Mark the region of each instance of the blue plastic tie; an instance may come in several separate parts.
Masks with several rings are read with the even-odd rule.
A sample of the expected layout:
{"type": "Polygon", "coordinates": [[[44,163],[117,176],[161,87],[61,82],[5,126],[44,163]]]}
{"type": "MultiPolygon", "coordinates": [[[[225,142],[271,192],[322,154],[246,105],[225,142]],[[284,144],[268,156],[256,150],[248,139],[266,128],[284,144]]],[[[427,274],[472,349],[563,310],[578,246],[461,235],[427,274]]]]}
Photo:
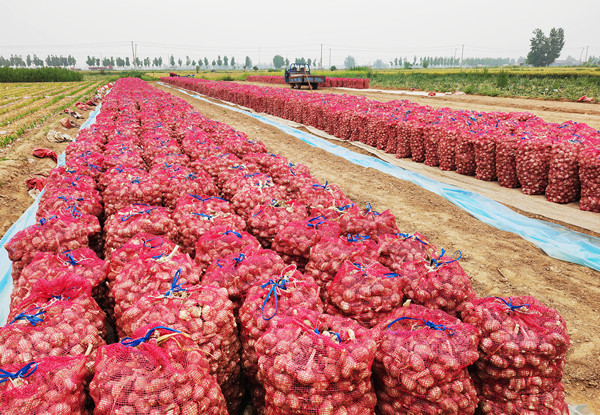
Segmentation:
{"type": "Polygon", "coordinates": [[[158,239],[158,237],[155,237],[144,241],[143,243],[143,247],[153,249],[155,249],[163,245],[164,243],[164,241],[162,241],[157,245],[152,246],[154,245],[149,244],[150,242],[156,239],[158,239]]]}
{"type": "Polygon", "coordinates": [[[194,173],[190,173],[186,176],[185,176],[184,180],[186,181],[191,180],[195,180],[199,177],[194,173]]]}
{"type": "Polygon", "coordinates": [[[203,218],[208,220],[212,220],[213,216],[211,215],[200,212],[201,213],[193,212],[190,214],[194,215],[199,216],[203,218]]]}
{"type": "Polygon", "coordinates": [[[41,310],[34,314],[28,314],[25,312],[23,312],[16,316],[9,324],[13,324],[15,322],[19,320],[25,319],[29,321],[34,327],[39,323],[43,322],[44,320],[45,319],[38,317],[40,316],[44,314],[45,314],[45,310],[41,310]]]}
{"type": "Polygon", "coordinates": [[[347,241],[351,243],[361,242],[370,238],[369,236],[365,235],[356,234],[356,235],[349,234],[348,236],[347,234],[347,241]]]}
{"type": "Polygon", "coordinates": [[[233,270],[237,266],[245,259],[245,255],[243,253],[239,253],[241,254],[237,257],[232,260],[236,263],[233,266],[233,270]]]}
{"type": "Polygon", "coordinates": [[[282,278],[276,282],[271,278],[267,283],[261,285],[261,288],[266,288],[270,286],[269,291],[263,303],[261,310],[261,315],[264,320],[270,320],[277,314],[278,302],[278,289],[287,290],[286,284],[288,280],[287,276],[282,278]],[[273,313],[269,318],[265,317],[264,313],[264,309],[271,297],[273,295],[275,302],[275,308],[273,313]]]}
{"type": "MultiPolygon", "coordinates": [[[[341,337],[339,334],[340,333],[335,332],[331,334],[334,334],[336,336],[340,344],[342,342],[341,337]]],[[[315,334],[322,335],[316,327],[314,330],[315,334]]]]}
{"type": "Polygon", "coordinates": [[[307,227],[313,227],[318,230],[318,226],[322,224],[327,220],[324,216],[320,215],[321,216],[317,216],[309,220],[307,224],[307,227]],[[315,222],[317,223],[312,223],[315,222]]]}
{"type": "Polygon", "coordinates": [[[66,251],[65,255],[67,259],[67,261],[70,265],[74,266],[78,265],[78,263],[74,258],[71,251],[66,251]]]}
{"type": "Polygon", "coordinates": [[[236,236],[241,239],[242,237],[242,236],[239,232],[232,230],[228,230],[224,232],[223,231],[223,235],[227,235],[232,234],[236,236]]]}
{"type": "Polygon", "coordinates": [[[390,322],[386,328],[387,331],[389,331],[391,326],[397,322],[404,320],[411,320],[422,321],[424,326],[433,330],[440,331],[448,331],[448,335],[454,335],[455,333],[454,329],[446,327],[442,324],[437,324],[431,321],[426,320],[421,318],[405,317],[401,317],[390,322]]]}
{"type": "Polygon", "coordinates": [[[135,339],[128,337],[123,338],[120,343],[126,346],[131,347],[135,347],[142,343],[146,342],[146,341],[150,340],[150,337],[156,330],[161,329],[167,330],[176,333],[181,333],[180,331],[170,328],[163,326],[156,326],[148,331],[145,336],[135,339]]]}
{"type": "Polygon", "coordinates": [[[131,180],[131,183],[135,184],[139,184],[140,182],[140,181],[139,177],[134,178],[136,179],[131,180]]]}
{"type": "Polygon", "coordinates": [[[392,278],[401,277],[401,274],[395,273],[386,273],[382,275],[387,278],[392,278]]]}
{"type": "Polygon", "coordinates": [[[455,262],[461,259],[462,257],[462,252],[458,250],[454,252],[453,256],[457,254],[458,252],[459,256],[460,257],[451,260],[449,261],[440,261],[440,260],[444,255],[446,251],[444,250],[446,249],[442,249],[442,251],[438,258],[432,258],[431,261],[431,265],[435,267],[435,268],[455,262]]]}
{"type": "Polygon", "coordinates": [[[21,368],[17,372],[13,373],[0,369],[0,384],[4,383],[10,379],[25,378],[30,376],[36,371],[38,367],[38,363],[34,361],[29,363],[21,368]]]}
{"type": "Polygon", "coordinates": [[[527,308],[530,307],[530,304],[514,305],[512,303],[512,299],[513,298],[509,297],[509,302],[500,297],[494,297],[497,299],[501,300],[506,306],[510,308],[511,311],[521,311],[520,308],[527,307],[527,308]]]}
{"type": "Polygon", "coordinates": [[[175,274],[175,275],[171,284],[171,288],[164,294],[164,297],[169,297],[173,295],[173,293],[178,292],[187,291],[187,289],[183,287],[183,286],[179,284],[179,280],[181,275],[181,267],[175,274]]]}
{"type": "Polygon", "coordinates": [[[311,186],[315,189],[319,189],[320,188],[324,190],[329,190],[328,187],[328,181],[325,181],[327,182],[323,185],[319,184],[314,184],[311,186]]]}
{"type": "Polygon", "coordinates": [[[367,214],[370,213],[371,213],[375,216],[379,216],[380,214],[380,213],[374,210],[371,204],[372,203],[367,203],[365,210],[367,214]]]}

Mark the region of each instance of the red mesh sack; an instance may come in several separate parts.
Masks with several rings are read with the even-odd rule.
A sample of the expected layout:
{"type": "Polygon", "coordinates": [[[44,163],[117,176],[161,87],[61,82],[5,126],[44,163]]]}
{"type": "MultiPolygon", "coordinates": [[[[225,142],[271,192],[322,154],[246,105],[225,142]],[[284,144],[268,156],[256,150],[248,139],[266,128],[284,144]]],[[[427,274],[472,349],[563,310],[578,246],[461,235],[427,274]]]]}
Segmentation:
{"type": "Polygon", "coordinates": [[[224,226],[231,229],[243,230],[247,226],[243,218],[235,214],[218,212],[210,210],[205,210],[191,211],[180,204],[174,212],[173,216],[179,232],[179,241],[184,252],[189,253],[193,253],[196,243],[203,234],[216,226],[224,226]]]}
{"type": "Polygon", "coordinates": [[[215,182],[218,187],[222,189],[225,183],[226,183],[232,178],[261,172],[258,166],[252,163],[241,163],[230,166],[218,173],[218,175],[215,182]]]}
{"type": "Polygon", "coordinates": [[[149,165],[151,168],[156,165],[165,164],[176,164],[184,166],[189,166],[191,162],[189,157],[185,154],[181,153],[167,153],[163,154],[157,155],[154,159],[150,160],[149,165]]]}
{"type": "Polygon", "coordinates": [[[474,134],[463,130],[458,133],[455,149],[455,156],[456,172],[463,175],[474,176],[476,172],[476,164],[473,144],[474,134]]]}
{"type": "Polygon", "coordinates": [[[439,139],[437,151],[438,152],[439,166],[440,170],[447,171],[452,171],[456,169],[455,158],[455,152],[457,131],[454,128],[446,127],[447,129],[441,132],[439,139]]]}
{"type": "Polygon", "coordinates": [[[158,258],[169,255],[174,250],[176,245],[166,237],[162,236],[158,236],[144,232],[140,232],[135,235],[124,245],[118,249],[112,252],[109,263],[109,267],[107,277],[109,284],[113,282],[118,274],[121,272],[126,264],[139,258],[154,257],[158,258]]]}
{"type": "Polygon", "coordinates": [[[285,164],[278,163],[271,166],[267,171],[270,177],[272,177],[273,181],[278,184],[283,186],[288,184],[289,180],[293,177],[300,177],[298,176],[309,177],[310,175],[310,171],[308,167],[304,165],[300,164],[289,163],[285,164]]]}
{"type": "Polygon", "coordinates": [[[271,169],[277,166],[286,166],[289,164],[289,160],[281,155],[269,153],[265,152],[256,152],[245,154],[241,160],[246,163],[251,163],[257,165],[264,173],[268,174],[271,169]]]}
{"type": "Polygon", "coordinates": [[[378,347],[373,368],[374,377],[378,399],[378,410],[383,414],[411,413],[420,414],[473,414],[477,405],[477,393],[466,368],[478,359],[477,347],[479,338],[477,329],[439,310],[433,310],[417,305],[412,304],[398,308],[385,318],[374,330],[378,338],[378,347]]]}
{"type": "Polygon", "coordinates": [[[91,297],[91,286],[83,279],[62,277],[52,282],[38,281],[34,286],[34,293],[23,301],[16,310],[11,310],[11,318],[8,324],[0,328],[0,365],[15,363],[20,364],[47,356],[72,356],[85,355],[90,357],[87,366],[90,375],[93,368],[93,361],[97,347],[106,343],[102,337],[106,332],[106,316],[91,297]]]}
{"type": "Polygon", "coordinates": [[[248,290],[258,281],[260,281],[266,277],[274,275],[279,275],[285,267],[285,263],[277,253],[270,250],[263,249],[259,250],[251,251],[246,254],[242,253],[234,253],[212,263],[207,269],[202,279],[202,284],[207,285],[215,285],[227,289],[229,297],[234,304],[236,311],[241,306],[248,290]]]}
{"type": "Polygon", "coordinates": [[[257,206],[254,207],[247,221],[247,225],[250,232],[266,245],[270,246],[276,234],[290,222],[295,221],[302,221],[308,217],[307,210],[304,205],[294,200],[279,200],[273,199],[270,203],[257,206]]]}
{"type": "Polygon", "coordinates": [[[289,199],[298,199],[299,196],[304,188],[313,184],[318,180],[309,174],[303,175],[298,175],[291,171],[290,170],[289,174],[283,176],[277,179],[275,182],[281,189],[285,191],[289,199]]]}
{"type": "Polygon", "coordinates": [[[292,265],[285,268],[281,273],[270,277],[265,276],[249,289],[245,300],[239,312],[241,327],[241,337],[243,349],[242,362],[245,374],[256,382],[256,376],[258,369],[258,359],[254,347],[256,342],[267,330],[276,316],[288,315],[295,308],[302,308],[316,311],[320,313],[324,310],[319,295],[320,287],[316,284],[313,278],[301,273],[292,265]]]}
{"type": "Polygon", "coordinates": [[[112,252],[122,246],[137,233],[142,232],[153,234],[157,236],[163,236],[172,241],[177,240],[177,229],[175,223],[171,218],[171,213],[167,208],[156,206],[150,206],[138,204],[132,204],[120,210],[114,215],[107,219],[104,226],[105,242],[105,257],[109,257],[112,252]]]}
{"type": "Polygon", "coordinates": [[[88,415],[89,411],[85,407],[86,395],[84,391],[86,374],[85,365],[86,358],[82,356],[72,357],[65,357],[47,356],[25,363],[3,365],[0,369],[0,406],[4,415],[42,415],[61,415],[65,414],[88,415]]]}
{"type": "Polygon", "coordinates": [[[178,199],[176,207],[173,212],[173,217],[177,218],[191,212],[209,212],[234,213],[233,209],[228,201],[222,198],[213,196],[190,194],[183,194],[178,199]]]}
{"type": "Polygon", "coordinates": [[[466,303],[462,315],[463,321],[474,325],[480,330],[481,338],[479,345],[480,357],[473,372],[482,402],[482,408],[486,414],[505,414],[534,413],[560,414],[564,407],[564,394],[560,393],[566,353],[570,345],[570,340],[564,319],[554,310],[543,305],[531,296],[509,298],[489,297],[466,303]]]}
{"type": "Polygon", "coordinates": [[[132,179],[140,175],[147,176],[148,172],[144,169],[135,167],[121,166],[117,166],[108,170],[101,175],[98,179],[98,188],[102,191],[112,184],[118,182],[122,182],[130,178],[132,179]]]}
{"type": "Polygon", "coordinates": [[[173,173],[166,171],[156,174],[156,178],[160,184],[164,203],[169,208],[174,209],[181,194],[193,194],[213,196],[217,196],[219,192],[214,183],[212,178],[207,173],[202,171],[194,172],[188,169],[181,169],[180,171],[173,173]]]}
{"type": "Polygon", "coordinates": [[[168,256],[156,259],[152,257],[140,258],[125,265],[122,272],[118,274],[111,288],[111,295],[115,301],[114,310],[118,328],[121,314],[130,307],[145,294],[151,291],[158,291],[165,292],[176,289],[184,285],[192,285],[200,283],[200,274],[195,265],[188,255],[180,254],[176,256],[174,252],[168,256]]]}
{"type": "Polygon", "coordinates": [[[328,304],[327,311],[331,314],[338,314],[353,319],[366,328],[371,328],[375,326],[391,312],[403,304],[403,289],[407,282],[401,276],[377,262],[373,262],[367,265],[356,262],[345,261],[340,268],[334,279],[327,287],[327,300],[328,304]]]}
{"type": "Polygon", "coordinates": [[[98,177],[103,173],[104,155],[95,152],[91,152],[91,154],[83,155],[78,156],[70,159],[68,158],[66,159],[65,164],[67,170],[77,170],[81,174],[87,175],[97,181],[98,177]]]}
{"type": "Polygon", "coordinates": [[[341,266],[346,261],[364,263],[371,263],[377,261],[379,248],[378,245],[367,236],[361,235],[348,235],[345,237],[325,237],[318,241],[310,251],[310,256],[305,268],[305,273],[313,277],[322,289],[322,297],[326,292],[326,288],[333,280],[341,266]]]}
{"type": "Polygon", "coordinates": [[[249,153],[255,153],[266,152],[267,150],[266,146],[261,142],[257,140],[251,140],[245,137],[239,137],[241,138],[228,140],[223,143],[223,146],[226,151],[230,152],[239,157],[243,157],[249,153]]]}
{"type": "Polygon", "coordinates": [[[256,238],[247,232],[234,230],[226,226],[215,226],[203,234],[198,240],[195,246],[195,255],[194,260],[200,270],[203,271],[214,261],[218,259],[234,253],[246,253],[253,250],[261,249],[261,244],[256,238]]]}
{"type": "MultiPolygon", "coordinates": [[[[560,381],[553,389],[543,393],[534,395],[528,395],[522,394],[517,396],[511,400],[498,401],[495,394],[489,398],[485,397],[486,392],[483,392],[484,396],[480,398],[480,406],[482,414],[507,415],[568,415],[571,413],[567,404],[563,385],[560,381]]],[[[486,385],[482,385],[484,390],[486,385]]]]}
{"type": "Polygon", "coordinates": [[[581,142],[572,140],[566,141],[558,141],[553,143],[550,159],[548,178],[548,185],[546,189],[546,200],[557,203],[567,203],[577,201],[580,197],[579,162],[578,163],[579,154],[584,147],[581,142]]]}
{"type": "Polygon", "coordinates": [[[37,220],[47,216],[48,212],[59,210],[64,210],[75,205],[77,210],[83,213],[98,217],[102,215],[103,211],[102,200],[99,193],[95,190],[81,190],[74,188],[65,189],[61,188],[51,188],[47,186],[43,195],[41,196],[36,215],[37,220]]]}
{"type": "Polygon", "coordinates": [[[376,403],[376,398],[371,381],[371,369],[376,349],[376,344],[369,331],[350,319],[304,310],[296,316],[286,317],[277,319],[255,345],[258,361],[258,378],[266,390],[266,403],[265,414],[316,414],[321,415],[339,413],[373,415],[376,403]]]}
{"type": "Polygon", "coordinates": [[[146,325],[160,321],[173,328],[189,334],[191,338],[206,357],[210,367],[210,374],[215,376],[227,400],[229,406],[234,408],[240,406],[242,394],[240,374],[240,352],[241,346],[237,333],[237,328],[233,311],[233,303],[228,299],[226,289],[210,286],[195,286],[168,293],[156,291],[149,292],[138,300],[135,304],[124,312],[119,322],[120,328],[124,333],[129,334],[136,332],[146,325]]]}
{"type": "Polygon", "coordinates": [[[309,212],[309,217],[322,216],[328,220],[337,221],[344,215],[349,214],[356,214],[360,212],[360,207],[353,203],[343,205],[333,205],[323,208],[311,208],[309,212]]]}
{"type": "Polygon", "coordinates": [[[63,213],[53,214],[45,218],[41,218],[37,224],[30,226],[19,232],[5,245],[10,260],[21,262],[21,269],[32,261],[37,252],[48,252],[56,254],[68,250],[72,250],[88,246],[88,238],[100,231],[100,226],[97,218],[91,215],[81,214],[72,211],[72,213],[63,213]]]}
{"type": "Polygon", "coordinates": [[[47,184],[48,188],[72,188],[70,187],[81,189],[97,189],[97,182],[91,177],[81,173],[76,169],[70,169],[64,166],[60,166],[51,170],[47,179],[47,184]]]}
{"type": "MultiPolygon", "coordinates": [[[[255,172],[249,173],[242,171],[238,171],[238,174],[232,176],[225,182],[220,187],[223,194],[225,198],[231,199],[240,189],[246,185],[252,185],[253,183],[264,182],[271,182],[272,180],[269,176],[263,173],[259,172],[255,172]]],[[[230,172],[229,168],[228,170],[221,171],[220,176],[224,173],[230,172]]]]}
{"type": "Polygon", "coordinates": [[[185,343],[186,336],[171,337],[172,332],[178,335],[179,331],[161,326],[156,326],[148,331],[145,336],[136,339],[126,338],[119,343],[112,344],[101,348],[96,359],[95,374],[90,384],[90,394],[95,403],[94,413],[99,415],[118,413],[137,415],[154,415],[171,413],[184,414],[205,414],[226,415],[227,411],[224,398],[212,376],[207,372],[206,363],[202,353],[185,343]]]}
{"type": "Polygon", "coordinates": [[[401,267],[402,278],[408,279],[408,283],[405,287],[404,295],[414,303],[433,309],[440,309],[453,316],[457,315],[467,301],[471,301],[477,298],[470,279],[457,261],[463,256],[458,250],[459,257],[455,259],[446,255],[443,249],[440,256],[429,261],[425,260],[404,263],[401,267]]]}
{"type": "Polygon", "coordinates": [[[494,181],[497,179],[496,170],[496,138],[488,133],[484,133],[475,137],[473,142],[476,166],[475,177],[480,180],[489,181],[494,181]]]}
{"type": "Polygon", "coordinates": [[[369,203],[362,211],[355,213],[352,212],[341,216],[339,221],[342,234],[357,234],[366,235],[377,242],[379,235],[390,233],[395,233],[399,232],[394,215],[388,209],[381,213],[375,211],[369,203]]]}
{"type": "Polygon", "coordinates": [[[548,138],[532,138],[522,140],[519,144],[516,151],[516,165],[517,175],[522,188],[522,192],[527,195],[533,195],[544,194],[546,188],[548,184],[548,178],[550,159],[552,147],[552,141],[548,138]]]}
{"type": "Polygon", "coordinates": [[[282,229],[278,232],[273,241],[272,248],[277,252],[288,262],[296,263],[302,270],[309,260],[311,248],[324,237],[339,237],[340,233],[340,226],[338,223],[326,220],[324,216],[319,216],[301,221],[293,221],[289,223],[282,229]]]}
{"type": "Polygon", "coordinates": [[[421,234],[414,232],[413,234],[403,233],[384,234],[379,236],[378,240],[379,244],[379,261],[394,272],[400,273],[402,268],[402,264],[406,262],[421,261],[428,261],[436,252],[437,248],[432,244],[421,234]]]}
{"type": "Polygon", "coordinates": [[[298,193],[296,198],[299,202],[304,204],[308,207],[312,207],[325,208],[333,205],[338,206],[344,206],[352,203],[338,186],[334,184],[329,184],[327,180],[324,185],[317,183],[310,184],[305,184],[298,193]]]}
{"type": "Polygon", "coordinates": [[[579,171],[581,186],[581,192],[580,209],[585,211],[600,212],[600,148],[590,148],[581,152],[579,159],[579,171]]]}
{"type": "Polygon", "coordinates": [[[95,252],[88,248],[80,248],[73,251],[66,251],[59,254],[45,253],[37,253],[31,263],[24,268],[18,280],[14,282],[14,286],[11,295],[11,308],[19,303],[29,295],[34,284],[40,280],[49,281],[53,281],[62,276],[69,275],[74,275],[83,278],[91,284],[92,292],[95,297],[105,293],[103,284],[106,278],[108,265],[106,261],[99,259],[95,252]]]}
{"type": "Polygon", "coordinates": [[[208,173],[213,179],[217,178],[219,173],[224,170],[231,166],[241,163],[241,159],[238,157],[230,153],[226,153],[215,156],[198,159],[191,164],[191,168],[196,171],[204,171],[208,173]]]}
{"type": "Polygon", "coordinates": [[[273,199],[280,200],[286,199],[286,195],[284,191],[276,185],[270,180],[258,181],[242,186],[231,198],[231,203],[237,214],[246,220],[250,217],[252,211],[255,207],[266,203],[270,203],[273,199]]]}
{"type": "Polygon", "coordinates": [[[520,187],[519,181],[516,168],[516,151],[521,139],[512,135],[507,135],[500,138],[496,143],[496,167],[498,183],[503,187],[512,188],[516,188],[520,187]]]}
{"type": "Polygon", "coordinates": [[[138,168],[141,169],[145,169],[146,165],[144,161],[140,150],[136,148],[132,148],[124,149],[120,151],[110,152],[109,151],[108,145],[101,165],[103,169],[108,170],[118,166],[138,168]]]}
{"type": "Polygon", "coordinates": [[[142,174],[121,176],[107,187],[103,192],[105,213],[107,217],[111,216],[120,210],[134,203],[145,204],[156,206],[160,205],[162,200],[162,190],[159,181],[147,173],[142,174]]]}
{"type": "Polygon", "coordinates": [[[75,172],[71,173],[67,173],[66,170],[61,170],[64,172],[64,176],[60,176],[51,172],[49,177],[53,179],[47,181],[48,189],[52,188],[53,189],[73,189],[83,191],[92,191],[97,190],[97,184],[91,177],[75,172]]]}

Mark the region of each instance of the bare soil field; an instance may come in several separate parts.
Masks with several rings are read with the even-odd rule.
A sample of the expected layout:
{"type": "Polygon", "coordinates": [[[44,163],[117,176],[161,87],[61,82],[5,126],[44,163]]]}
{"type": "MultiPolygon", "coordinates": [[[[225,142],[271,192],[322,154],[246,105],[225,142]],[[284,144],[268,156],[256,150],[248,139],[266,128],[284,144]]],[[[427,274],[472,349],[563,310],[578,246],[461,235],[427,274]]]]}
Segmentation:
{"type": "MultiPolygon", "coordinates": [[[[59,120],[67,114],[56,114],[48,119],[43,123],[27,131],[19,138],[7,146],[0,149],[0,235],[3,235],[33,202],[24,181],[32,175],[41,174],[48,174],[52,168],[56,167],[56,163],[50,158],[39,159],[32,156],[34,148],[41,147],[50,149],[59,154],[63,152],[68,143],[51,143],[46,138],[47,132],[52,129],[68,134],[73,137],[77,136],[78,128],[72,128],[68,130],[61,126],[59,120]]],[[[81,125],[87,117],[88,112],[71,107],[83,115],[85,119],[77,120],[71,119],[81,125]]]]}
{"type": "MultiPolygon", "coordinates": [[[[451,252],[460,248],[463,254],[461,265],[471,277],[476,291],[482,296],[505,296],[532,295],[547,305],[557,309],[566,319],[573,344],[569,352],[564,380],[569,404],[585,403],[596,413],[600,413],[600,337],[597,333],[600,320],[600,273],[585,267],[551,258],[531,243],[515,235],[486,225],[446,200],[411,183],[399,180],[373,169],[360,167],[332,154],[304,143],[297,139],[250,117],[192,98],[173,89],[155,85],[186,100],[205,116],[224,123],[247,134],[251,138],[263,141],[271,152],[281,154],[295,163],[304,163],[321,182],[328,180],[340,186],[348,197],[364,206],[369,201],[378,212],[388,209],[396,216],[399,228],[404,232],[419,231],[440,248],[445,248],[451,252]]],[[[559,122],[571,119],[600,128],[600,106],[596,105],[506,98],[496,98],[458,95],[433,98],[405,96],[358,90],[350,92],[385,101],[404,98],[435,106],[488,111],[531,111],[548,121],[559,122]]],[[[343,93],[334,89],[327,89],[318,92],[343,93]]],[[[7,212],[2,205],[3,215],[7,212]]]]}

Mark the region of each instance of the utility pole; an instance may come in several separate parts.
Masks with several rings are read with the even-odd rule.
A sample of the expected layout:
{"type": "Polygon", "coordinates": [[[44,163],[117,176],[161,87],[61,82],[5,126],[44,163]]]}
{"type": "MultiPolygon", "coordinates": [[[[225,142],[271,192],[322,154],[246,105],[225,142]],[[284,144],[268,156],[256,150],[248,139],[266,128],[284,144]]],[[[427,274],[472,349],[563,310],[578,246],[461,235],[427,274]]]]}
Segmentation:
{"type": "Polygon", "coordinates": [[[322,61],[323,57],[322,54],[323,56],[323,44],[321,44],[321,48],[320,61],[320,68],[323,69],[322,61]]]}
{"type": "Polygon", "coordinates": [[[331,47],[329,50],[329,68],[331,68],[331,47]]]}
{"type": "Polygon", "coordinates": [[[457,48],[455,48],[454,55],[452,63],[451,67],[452,66],[454,66],[454,63],[456,58],[457,48]]]}
{"type": "Polygon", "coordinates": [[[580,52],[580,57],[579,61],[582,62],[583,52],[584,54],[585,47],[583,47],[581,53],[580,52]]]}
{"type": "Polygon", "coordinates": [[[588,60],[588,58],[589,46],[586,47],[585,62],[589,61],[588,60]]]}
{"type": "Polygon", "coordinates": [[[465,47],[464,43],[462,46],[461,59],[461,67],[463,66],[464,52],[464,45],[465,47]]]}
{"type": "Polygon", "coordinates": [[[137,69],[136,55],[136,51],[134,47],[134,43],[135,42],[131,41],[132,53],[133,60],[134,66],[134,68],[137,69]]]}

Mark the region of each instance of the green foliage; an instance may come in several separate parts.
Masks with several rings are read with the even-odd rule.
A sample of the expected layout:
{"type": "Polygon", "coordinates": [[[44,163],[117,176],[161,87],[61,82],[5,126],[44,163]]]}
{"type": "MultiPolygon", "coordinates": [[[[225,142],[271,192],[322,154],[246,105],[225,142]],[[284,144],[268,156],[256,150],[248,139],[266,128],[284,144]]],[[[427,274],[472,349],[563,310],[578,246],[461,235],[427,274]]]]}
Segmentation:
{"type": "Polygon", "coordinates": [[[330,70],[332,71],[336,71],[337,69],[338,68],[334,65],[332,66],[331,66],[330,70]]]}
{"type": "Polygon", "coordinates": [[[224,76],[223,76],[219,78],[218,79],[218,80],[223,81],[234,81],[235,79],[230,75],[226,75],[224,76]]]}
{"type": "Polygon", "coordinates": [[[18,68],[0,67],[0,83],[13,82],[77,82],[83,80],[83,73],[61,68],[56,68],[52,67],[48,68],[29,69],[25,68],[18,68]]]}
{"type": "Polygon", "coordinates": [[[349,55],[344,60],[344,67],[347,68],[352,68],[356,67],[356,62],[354,57],[349,55]]]}
{"type": "Polygon", "coordinates": [[[503,70],[496,74],[496,86],[499,88],[505,88],[508,86],[509,78],[508,72],[507,72],[503,70]]]}
{"type": "Polygon", "coordinates": [[[545,36],[542,30],[538,28],[533,31],[534,35],[530,40],[530,50],[527,56],[527,63],[537,67],[548,66],[554,62],[559,57],[564,45],[564,30],[561,28],[557,29],[553,27],[550,31],[549,36],[545,36]]]}
{"type": "Polygon", "coordinates": [[[285,64],[285,59],[280,55],[275,55],[273,58],[273,64],[276,69],[278,69],[282,68],[285,64]]]}
{"type": "Polygon", "coordinates": [[[258,66],[255,65],[252,69],[255,71],[258,71],[259,67],[258,69],[258,66]]]}
{"type": "Polygon", "coordinates": [[[244,67],[246,69],[250,69],[252,66],[252,61],[250,57],[246,55],[244,67]]]}

